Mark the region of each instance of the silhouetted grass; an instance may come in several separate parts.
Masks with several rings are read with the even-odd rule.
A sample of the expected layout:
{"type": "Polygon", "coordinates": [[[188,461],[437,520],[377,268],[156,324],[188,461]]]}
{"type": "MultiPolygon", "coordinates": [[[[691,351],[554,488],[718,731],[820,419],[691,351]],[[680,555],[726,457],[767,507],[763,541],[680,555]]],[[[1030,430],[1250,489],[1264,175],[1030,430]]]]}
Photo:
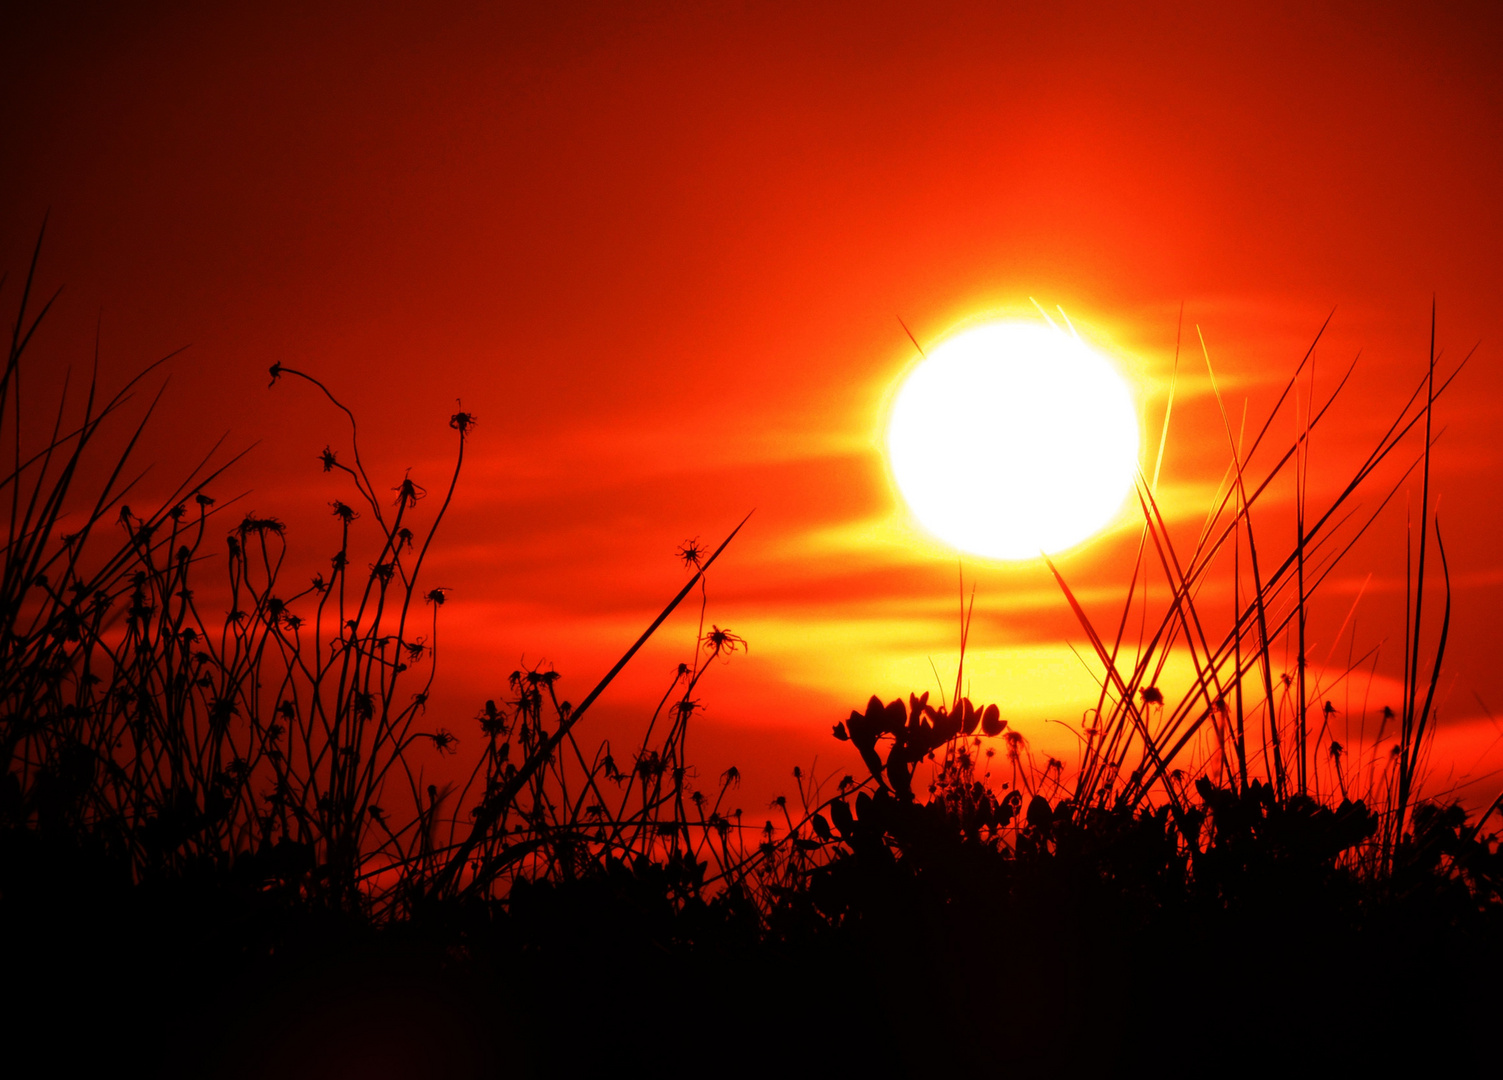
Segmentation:
{"type": "Polygon", "coordinates": [[[1427,495],[1434,403],[1453,377],[1430,363],[1418,390],[1329,506],[1307,507],[1308,440],[1334,393],[1260,476],[1251,472],[1274,418],[1246,445],[1228,420],[1229,478],[1194,546],[1176,547],[1148,478],[1139,477],[1143,532],[1123,610],[1102,630],[1051,563],[1102,674],[1076,763],[1036,762],[998,708],[963,697],[964,650],[953,697],[869,703],[834,729],[858,754],[867,775],[821,779],[793,770],[797,799],[778,799],[765,823],[742,820],[736,769],[697,787],[687,743],[707,671],[746,642],[708,620],[707,573],[741,526],[712,552],[685,543],[686,584],[578,706],[561,699],[556,671],[517,670],[460,734],[427,718],[445,592],[423,581],[424,564],[460,477],[474,416],[454,414],[455,462],[438,500],[407,476],[388,489],[365,471],[355,417],[317,378],[277,364],[271,374],[322,394],[349,423],[349,451],[325,450],[321,464],[352,492],[331,504],[338,551],[308,585],[288,583],[297,560],[279,518],[228,514],[208,490],[228,466],[203,465],[144,515],[124,506],[136,485],[129,460],[155,402],[124,433],[95,490],[76,481],[147,372],[105,400],[92,377],[79,417],[63,401],[41,446],[23,445],[22,362],[48,304],[31,316],[32,262],[0,387],[0,441],[12,450],[0,609],[0,903],[12,958],[7,1014],[19,1029],[80,1016],[88,1033],[54,1052],[148,1060],[160,1071],[251,1076],[438,1070],[445,1075],[580,1074],[608,1069],[859,1071],[924,1075],[1027,1065],[1065,1073],[1226,1067],[1252,1060],[1344,1063],[1430,1039],[1439,1061],[1489,1045],[1492,973],[1503,956],[1503,860],[1483,818],[1416,799],[1450,615],[1448,568],[1427,495]],[[1403,708],[1343,747],[1306,658],[1304,627],[1312,595],[1415,468],[1424,480],[1405,639],[1403,708]],[[631,747],[588,740],[584,717],[636,651],[697,590],[701,607],[696,642],[631,747]],[[1253,516],[1278,476],[1293,468],[1297,510],[1293,549],[1275,553],[1253,516]],[[421,781],[422,760],[478,733],[481,747],[467,782],[447,790],[421,781]],[[1353,499],[1414,432],[1423,446],[1374,510],[1352,518],[1353,499]],[[1232,604],[1224,626],[1200,600],[1229,561],[1232,604]],[[1176,689],[1163,676],[1172,653],[1188,655],[1194,680],[1176,689]],[[1433,538],[1444,602],[1438,629],[1429,625],[1433,538]],[[1148,604],[1148,575],[1162,577],[1168,601],[1148,604]],[[1277,671],[1284,641],[1294,643],[1294,671],[1277,671]]]}

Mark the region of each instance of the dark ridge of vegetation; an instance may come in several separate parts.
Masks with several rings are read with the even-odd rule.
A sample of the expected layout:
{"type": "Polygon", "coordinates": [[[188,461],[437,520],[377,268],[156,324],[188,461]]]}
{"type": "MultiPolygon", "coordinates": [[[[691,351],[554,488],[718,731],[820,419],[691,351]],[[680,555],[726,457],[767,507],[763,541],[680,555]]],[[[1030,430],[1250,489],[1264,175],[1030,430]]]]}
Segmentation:
{"type": "Polygon", "coordinates": [[[143,514],[130,456],[155,404],[120,434],[97,491],[76,485],[143,378],[106,400],[94,375],[79,406],[58,402],[48,438],[28,449],[21,361],[51,301],[32,316],[32,261],[0,386],[0,442],[13,455],[0,494],[7,521],[0,594],[0,908],[8,948],[6,1017],[60,1065],[136,1061],[181,1075],[580,1075],[625,1068],[736,1073],[819,1070],[915,1076],[1030,1066],[1071,1074],[1234,1068],[1245,1062],[1379,1063],[1398,1049],[1424,1048],[1438,1065],[1490,1052],[1503,941],[1503,857],[1483,815],[1416,798],[1449,622],[1448,568],[1426,492],[1415,559],[1401,708],[1343,738],[1304,657],[1304,618],[1312,593],[1377,515],[1352,520],[1346,504],[1413,432],[1424,446],[1382,502],[1417,468],[1427,487],[1434,401],[1450,381],[1435,366],[1335,504],[1306,514],[1307,436],[1331,404],[1312,410],[1302,436],[1258,479],[1245,472],[1268,431],[1233,447],[1232,477],[1192,551],[1176,549],[1145,479],[1140,554],[1116,629],[1100,631],[1055,568],[1105,675],[1073,775],[1052,758],[1038,769],[1020,732],[963,695],[964,648],[953,696],[870,703],[834,729],[859,754],[866,776],[793,776],[798,797],[775,802],[764,825],[742,819],[735,769],[698,788],[686,746],[706,674],[746,642],[708,620],[708,572],[725,547],[682,546],[687,583],[599,685],[573,706],[552,669],[518,670],[464,729],[428,718],[446,592],[424,578],[424,562],[456,486],[476,417],[455,413],[456,462],[439,500],[408,476],[383,486],[365,472],[354,417],[318,379],[279,364],[271,375],[313,387],[349,422],[348,449],[325,448],[320,465],[349,489],[329,505],[337,552],[306,584],[293,582],[285,524],[253,513],[232,521],[210,491],[226,466],[204,465],[143,514]],[[583,742],[587,710],[670,613],[698,593],[699,635],[634,747],[583,742]],[[1274,555],[1254,531],[1252,511],[1280,471],[1293,467],[1300,511],[1294,550],[1274,555]],[[422,762],[460,742],[481,745],[467,783],[448,789],[423,782],[422,762]],[[1227,558],[1234,562],[1231,616],[1217,621],[1198,597],[1227,558]],[[1440,624],[1424,602],[1430,537],[1445,586],[1440,624]],[[1190,654],[1195,678],[1178,698],[1163,673],[1171,649],[1190,654]],[[1151,610],[1143,583],[1156,566],[1169,599],[1151,610]],[[1296,640],[1294,671],[1275,670],[1275,644],[1296,640]]]}

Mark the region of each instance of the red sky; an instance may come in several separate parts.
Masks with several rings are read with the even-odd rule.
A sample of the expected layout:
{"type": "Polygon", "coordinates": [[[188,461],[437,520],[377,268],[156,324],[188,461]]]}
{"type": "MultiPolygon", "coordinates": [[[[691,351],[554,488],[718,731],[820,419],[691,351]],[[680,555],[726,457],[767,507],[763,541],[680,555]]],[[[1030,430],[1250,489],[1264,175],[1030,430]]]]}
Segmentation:
{"type": "MultiPolygon", "coordinates": [[[[672,552],[689,536],[714,543],[753,507],[757,513],[711,578],[709,618],[752,645],[703,683],[703,771],[738,762],[758,793],[779,790],[794,763],[850,768],[828,727],[874,691],[888,698],[954,673],[956,558],[919,538],[892,493],[881,456],[882,407],[914,354],[897,319],[931,343],[965,318],[1061,305],[1131,378],[1156,441],[1182,303],[1188,341],[1202,328],[1229,401],[1259,420],[1329,312],[1336,314],[1317,354],[1318,393],[1361,351],[1354,379],[1313,446],[1312,498],[1327,495],[1425,370],[1432,294],[1447,359],[1481,348],[1442,406],[1436,481],[1457,593],[1436,764],[1495,794],[1492,710],[1503,709],[1499,512],[1503,253],[1503,21],[1494,5],[1268,6],[867,4],[446,5],[135,5],[130,13],[65,2],[0,23],[0,264],[18,274],[49,210],[42,283],[67,286],[41,349],[50,364],[85,360],[100,322],[107,383],[184,344],[149,452],[164,480],[228,430],[231,447],[260,442],[223,491],[287,520],[311,567],[334,540],[324,503],[344,493],[316,467],[318,450],[345,437],[337,417],[297,386],[266,387],[273,361],[319,374],[356,410],[373,470],[440,487],[456,398],[481,420],[429,581],[449,586],[435,723],[471,733],[475,708],[521,662],[553,661],[577,701],[685,578],[672,552]]],[[[1043,748],[1061,746],[1042,720],[1078,718],[1094,685],[1063,643],[1083,640],[1045,569],[964,563],[977,588],[972,684],[1043,748]]],[[[1317,603],[1315,654],[1401,647],[1403,495],[1317,603]],[[1354,636],[1332,641],[1369,572],[1354,636]]],[[[1204,378],[1182,379],[1164,470],[1167,509],[1192,538],[1227,458],[1204,378]]],[[[625,730],[694,644],[692,619],[671,622],[599,708],[600,731],[625,730]]],[[[1129,527],[1062,560],[1104,621],[1125,591],[1135,536],[1129,527]]]]}

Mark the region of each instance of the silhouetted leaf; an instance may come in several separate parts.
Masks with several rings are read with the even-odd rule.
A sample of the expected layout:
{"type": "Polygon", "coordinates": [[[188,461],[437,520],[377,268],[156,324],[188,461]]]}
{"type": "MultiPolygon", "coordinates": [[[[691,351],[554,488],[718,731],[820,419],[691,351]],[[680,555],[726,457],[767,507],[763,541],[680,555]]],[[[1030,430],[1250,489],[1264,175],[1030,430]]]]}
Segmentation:
{"type": "Polygon", "coordinates": [[[1036,829],[1045,830],[1052,823],[1053,817],[1051,808],[1047,800],[1041,795],[1035,795],[1029,803],[1027,814],[1027,822],[1036,829]]]}
{"type": "MultiPolygon", "coordinates": [[[[854,827],[854,818],[849,804],[842,798],[830,804],[830,813],[832,821],[843,837],[848,837],[854,827]]],[[[864,792],[857,798],[864,797],[864,792]]]]}
{"type": "MultiPolygon", "coordinates": [[[[832,839],[832,835],[829,823],[822,814],[816,812],[811,818],[811,826],[818,837],[824,841],[828,841],[832,839]]],[[[844,805],[843,800],[839,805],[844,805]]]]}

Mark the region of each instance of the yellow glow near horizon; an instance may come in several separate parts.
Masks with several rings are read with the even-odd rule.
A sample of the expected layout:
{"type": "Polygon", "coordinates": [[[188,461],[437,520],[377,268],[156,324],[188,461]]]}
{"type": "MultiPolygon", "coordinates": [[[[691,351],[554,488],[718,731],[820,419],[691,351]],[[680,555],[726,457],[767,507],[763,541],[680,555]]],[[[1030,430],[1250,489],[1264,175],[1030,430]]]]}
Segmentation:
{"type": "Polygon", "coordinates": [[[1139,431],[1131,393],[1113,365],[1073,336],[1043,324],[999,322],[968,329],[942,342],[907,377],[893,404],[887,436],[889,466],[898,489],[923,527],[948,544],[970,553],[1002,560],[1028,559],[1074,547],[1110,523],[1132,485],[1138,461],[1139,431]]]}

